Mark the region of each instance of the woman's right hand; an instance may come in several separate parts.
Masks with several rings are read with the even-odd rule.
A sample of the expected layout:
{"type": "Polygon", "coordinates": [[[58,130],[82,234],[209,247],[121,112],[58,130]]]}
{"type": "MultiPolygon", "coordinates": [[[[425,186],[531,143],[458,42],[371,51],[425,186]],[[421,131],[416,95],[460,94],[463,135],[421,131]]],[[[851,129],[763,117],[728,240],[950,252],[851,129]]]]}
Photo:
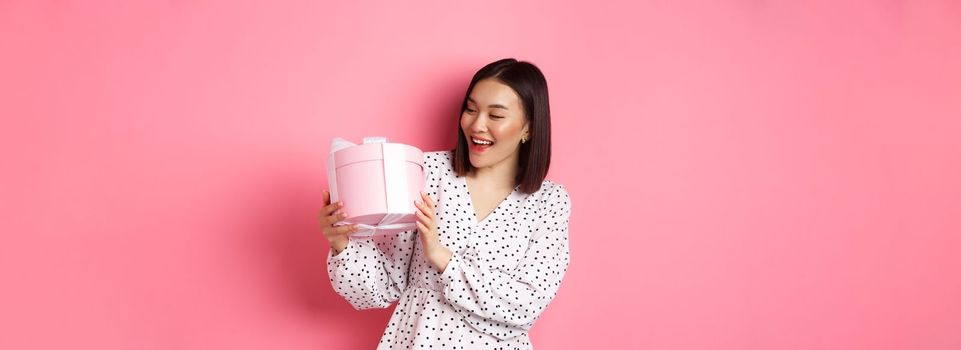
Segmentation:
{"type": "Polygon", "coordinates": [[[323,233],[334,250],[334,255],[338,254],[345,249],[349,241],[349,235],[358,231],[357,225],[350,225],[334,226],[334,224],[346,218],[348,215],[340,210],[343,206],[343,202],[331,203],[329,191],[324,190],[324,207],[321,212],[321,226],[323,233]]]}

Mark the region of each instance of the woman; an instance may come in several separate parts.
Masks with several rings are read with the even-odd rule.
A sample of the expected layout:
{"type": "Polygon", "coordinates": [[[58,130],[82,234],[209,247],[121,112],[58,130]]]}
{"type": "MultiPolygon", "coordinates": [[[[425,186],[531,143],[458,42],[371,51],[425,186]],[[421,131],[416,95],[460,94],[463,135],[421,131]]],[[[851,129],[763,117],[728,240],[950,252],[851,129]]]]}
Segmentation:
{"type": "Polygon", "coordinates": [[[378,349],[434,348],[445,349],[532,349],[527,332],[555,295],[569,264],[568,227],[570,200],[564,186],[545,179],[550,159],[550,116],[546,80],[536,65],[511,59],[503,59],[487,65],[474,75],[462,105],[457,147],[452,151],[425,153],[426,191],[416,203],[419,228],[398,234],[359,238],[347,238],[357,227],[332,225],[348,216],[340,211],[342,203],[331,203],[327,193],[321,220],[324,233],[332,247],[328,257],[328,271],[333,288],[357,309],[384,308],[399,300],[379,344],[378,349]]]}

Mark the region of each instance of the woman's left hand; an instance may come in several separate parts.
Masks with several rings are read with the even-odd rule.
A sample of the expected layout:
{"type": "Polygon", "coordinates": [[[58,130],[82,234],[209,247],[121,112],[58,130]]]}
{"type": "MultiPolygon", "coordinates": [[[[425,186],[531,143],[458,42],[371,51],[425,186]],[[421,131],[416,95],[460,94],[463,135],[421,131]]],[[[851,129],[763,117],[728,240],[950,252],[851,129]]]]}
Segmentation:
{"type": "Polygon", "coordinates": [[[425,258],[440,272],[444,271],[452,256],[452,252],[440,243],[437,231],[437,222],[434,202],[425,192],[421,192],[421,200],[415,202],[415,206],[419,209],[416,213],[417,219],[417,226],[419,230],[425,258]]]}

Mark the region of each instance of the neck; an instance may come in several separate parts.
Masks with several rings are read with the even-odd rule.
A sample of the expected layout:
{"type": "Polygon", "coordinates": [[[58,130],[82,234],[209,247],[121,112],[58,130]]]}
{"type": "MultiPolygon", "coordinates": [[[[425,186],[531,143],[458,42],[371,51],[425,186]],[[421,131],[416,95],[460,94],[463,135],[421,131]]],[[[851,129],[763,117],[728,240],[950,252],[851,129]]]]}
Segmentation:
{"type": "Polygon", "coordinates": [[[474,168],[474,171],[467,177],[482,183],[484,187],[505,188],[509,188],[513,189],[516,185],[515,179],[519,171],[518,158],[516,154],[502,161],[487,167],[474,168]]]}

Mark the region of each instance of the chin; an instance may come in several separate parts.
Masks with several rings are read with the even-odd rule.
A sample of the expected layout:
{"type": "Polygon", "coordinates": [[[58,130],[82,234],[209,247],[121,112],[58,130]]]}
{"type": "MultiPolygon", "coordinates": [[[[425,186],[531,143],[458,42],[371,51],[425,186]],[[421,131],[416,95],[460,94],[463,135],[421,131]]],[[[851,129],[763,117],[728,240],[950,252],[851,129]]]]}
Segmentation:
{"type": "Polygon", "coordinates": [[[483,168],[492,166],[506,159],[506,157],[501,157],[489,153],[482,155],[470,154],[469,158],[471,165],[475,168],[483,168]]]}
{"type": "Polygon", "coordinates": [[[471,165],[475,168],[479,168],[486,167],[491,165],[491,163],[488,159],[489,157],[474,155],[476,154],[471,154],[470,153],[469,158],[471,165]]]}

